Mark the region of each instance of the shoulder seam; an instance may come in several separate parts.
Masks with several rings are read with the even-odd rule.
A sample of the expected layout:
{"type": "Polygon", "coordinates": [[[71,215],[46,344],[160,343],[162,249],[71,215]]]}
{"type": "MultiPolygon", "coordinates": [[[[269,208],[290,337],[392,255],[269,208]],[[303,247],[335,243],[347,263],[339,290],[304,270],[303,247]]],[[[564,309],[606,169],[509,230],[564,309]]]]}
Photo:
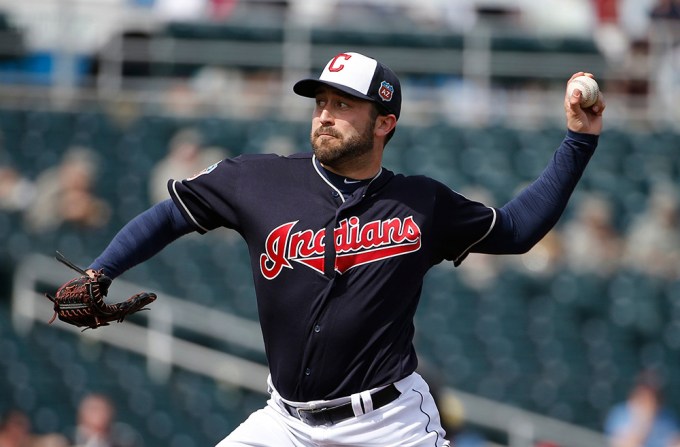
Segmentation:
{"type": "Polygon", "coordinates": [[[457,258],[453,261],[455,265],[458,265],[462,260],[470,251],[474,246],[486,238],[490,234],[494,227],[497,219],[497,214],[496,210],[492,207],[488,207],[492,212],[492,220],[490,225],[488,229],[484,235],[465,249],[457,258]]]}
{"type": "Polygon", "coordinates": [[[176,188],[177,181],[173,179],[172,185],[172,189],[175,197],[185,212],[191,219],[192,223],[203,231],[207,233],[209,230],[199,224],[195,218],[191,213],[186,205],[181,199],[176,188]]]}

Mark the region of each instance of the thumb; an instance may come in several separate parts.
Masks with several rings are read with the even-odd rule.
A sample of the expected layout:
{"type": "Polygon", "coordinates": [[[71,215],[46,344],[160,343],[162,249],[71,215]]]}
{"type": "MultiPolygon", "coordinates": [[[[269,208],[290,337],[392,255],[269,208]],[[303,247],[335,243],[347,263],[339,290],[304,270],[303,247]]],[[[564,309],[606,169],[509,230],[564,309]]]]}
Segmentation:
{"type": "Polygon", "coordinates": [[[582,94],[580,90],[575,88],[572,92],[571,96],[569,98],[568,97],[570,106],[579,106],[580,108],[580,102],[582,94]]]}
{"type": "Polygon", "coordinates": [[[98,283],[100,287],[101,293],[105,296],[107,295],[108,291],[109,288],[112,283],[112,279],[105,275],[106,274],[101,273],[96,278],[98,283]]]}

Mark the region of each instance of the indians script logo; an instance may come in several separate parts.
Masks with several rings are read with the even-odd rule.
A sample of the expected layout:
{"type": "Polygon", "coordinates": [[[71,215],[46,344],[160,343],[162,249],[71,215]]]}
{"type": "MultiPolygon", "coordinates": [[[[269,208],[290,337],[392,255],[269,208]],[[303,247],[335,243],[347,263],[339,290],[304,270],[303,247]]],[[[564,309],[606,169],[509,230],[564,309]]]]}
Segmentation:
{"type": "MultiPolygon", "coordinates": [[[[358,217],[341,220],[339,227],[334,230],[334,240],[336,252],[335,270],[342,274],[354,267],[418,251],[421,246],[421,234],[420,229],[411,216],[402,219],[396,218],[374,221],[361,225],[358,217]]],[[[324,248],[325,228],[317,231],[310,230],[292,231],[298,221],[283,224],[273,230],[268,236],[265,242],[265,252],[260,255],[259,263],[262,275],[269,280],[275,279],[284,268],[293,268],[292,261],[306,266],[320,273],[324,273],[324,248]]]]}

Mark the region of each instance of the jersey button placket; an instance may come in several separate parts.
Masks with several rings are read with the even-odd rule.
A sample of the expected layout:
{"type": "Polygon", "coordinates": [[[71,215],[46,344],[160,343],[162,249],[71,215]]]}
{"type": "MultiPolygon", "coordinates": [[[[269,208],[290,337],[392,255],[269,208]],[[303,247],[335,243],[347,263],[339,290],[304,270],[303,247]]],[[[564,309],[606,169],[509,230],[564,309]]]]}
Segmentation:
{"type": "Polygon", "coordinates": [[[315,324],[314,331],[315,333],[319,333],[321,331],[321,327],[318,323],[316,326],[315,324]]]}

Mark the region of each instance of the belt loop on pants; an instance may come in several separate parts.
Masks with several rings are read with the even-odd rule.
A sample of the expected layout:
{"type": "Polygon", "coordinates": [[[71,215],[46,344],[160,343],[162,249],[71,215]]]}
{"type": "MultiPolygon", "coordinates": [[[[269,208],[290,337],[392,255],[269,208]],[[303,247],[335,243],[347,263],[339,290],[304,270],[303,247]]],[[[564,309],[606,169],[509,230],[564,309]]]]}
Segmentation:
{"type": "Polygon", "coordinates": [[[281,403],[288,413],[292,416],[311,426],[333,425],[361,414],[364,414],[387,405],[397,399],[401,394],[393,383],[390,385],[373,393],[362,393],[355,395],[360,397],[352,401],[333,407],[314,409],[306,409],[293,406],[281,401],[281,403]],[[362,408],[356,408],[359,401],[362,408]]]}

